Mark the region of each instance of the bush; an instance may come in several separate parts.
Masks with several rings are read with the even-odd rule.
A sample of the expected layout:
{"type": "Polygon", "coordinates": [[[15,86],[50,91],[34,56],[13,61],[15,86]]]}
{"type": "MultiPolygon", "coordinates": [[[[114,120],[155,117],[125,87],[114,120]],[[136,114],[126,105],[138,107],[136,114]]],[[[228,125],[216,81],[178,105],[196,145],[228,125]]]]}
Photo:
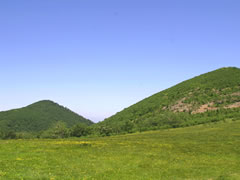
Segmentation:
{"type": "Polygon", "coordinates": [[[103,136],[110,136],[112,132],[112,128],[110,128],[106,126],[100,126],[98,129],[100,135],[103,136]]]}
{"type": "Polygon", "coordinates": [[[5,131],[7,132],[2,132],[0,133],[0,137],[3,139],[17,139],[17,134],[13,131],[5,131]]]}
{"type": "Polygon", "coordinates": [[[41,135],[42,138],[55,138],[53,139],[62,138],[66,138],[70,136],[70,132],[68,128],[66,127],[65,123],[61,122],[57,122],[53,127],[54,128],[51,128],[43,132],[41,135]]]}
{"type": "Polygon", "coordinates": [[[84,124],[80,123],[72,127],[70,131],[71,131],[70,134],[71,136],[78,137],[85,136],[89,134],[90,132],[88,126],[84,124]]]}

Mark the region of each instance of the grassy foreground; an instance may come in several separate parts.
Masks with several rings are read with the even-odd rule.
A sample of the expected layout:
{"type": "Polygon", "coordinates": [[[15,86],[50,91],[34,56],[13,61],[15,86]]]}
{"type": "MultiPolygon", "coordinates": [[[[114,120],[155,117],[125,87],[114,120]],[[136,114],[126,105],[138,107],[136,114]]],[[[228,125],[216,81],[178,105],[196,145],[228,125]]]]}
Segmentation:
{"type": "Polygon", "coordinates": [[[217,179],[221,180],[226,179],[240,179],[240,121],[224,122],[215,124],[201,125],[193,127],[173,129],[127,135],[98,138],[90,138],[55,140],[0,140],[0,179],[46,179],[50,180],[59,179],[129,179],[201,179],[217,179]]]}

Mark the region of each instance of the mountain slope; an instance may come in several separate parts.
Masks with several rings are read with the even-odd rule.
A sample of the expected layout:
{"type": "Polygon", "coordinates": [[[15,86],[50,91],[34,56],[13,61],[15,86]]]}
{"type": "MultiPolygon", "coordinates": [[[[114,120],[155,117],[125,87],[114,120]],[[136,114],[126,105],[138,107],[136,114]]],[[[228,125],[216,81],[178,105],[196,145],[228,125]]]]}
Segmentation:
{"type": "Polygon", "coordinates": [[[43,100],[45,101],[40,101],[23,108],[11,110],[9,111],[0,112],[0,129],[5,130],[12,130],[17,132],[26,131],[38,131],[45,130],[49,128],[55,123],[59,121],[63,122],[69,127],[70,127],[78,123],[83,123],[88,125],[92,124],[92,122],[64,107],[59,105],[58,104],[48,100],[43,100]]]}
{"type": "Polygon", "coordinates": [[[143,100],[138,103],[127,108],[122,111],[98,124],[98,126],[106,126],[113,129],[111,130],[117,133],[124,131],[134,131],[164,128],[165,127],[174,127],[185,126],[203,123],[211,121],[217,121],[226,118],[240,117],[239,106],[240,108],[240,68],[231,67],[229,68],[222,68],[199,76],[183,82],[175,86],[165,90],[143,100]]]}

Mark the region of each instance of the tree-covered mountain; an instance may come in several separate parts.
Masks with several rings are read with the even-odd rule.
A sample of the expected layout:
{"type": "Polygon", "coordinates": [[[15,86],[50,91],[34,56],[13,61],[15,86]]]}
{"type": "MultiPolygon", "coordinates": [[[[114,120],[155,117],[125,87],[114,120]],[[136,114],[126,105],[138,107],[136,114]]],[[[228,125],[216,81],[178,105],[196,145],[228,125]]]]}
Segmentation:
{"type": "Polygon", "coordinates": [[[0,130],[4,131],[25,132],[36,132],[46,130],[50,128],[55,124],[59,122],[60,122],[64,123],[67,127],[71,127],[79,123],[84,123],[82,124],[90,125],[94,123],[89,120],[85,118],[58,104],[48,100],[43,100],[45,101],[40,101],[23,108],[6,111],[0,112],[0,130]]]}
{"type": "Polygon", "coordinates": [[[112,133],[132,132],[164,128],[178,127],[187,126],[204,123],[222,120],[229,118],[240,118],[240,68],[231,67],[229,68],[222,68],[199,76],[183,82],[175,86],[158,93],[139,102],[138,103],[127,108],[113,116],[95,125],[101,128],[105,128],[112,133]]]}

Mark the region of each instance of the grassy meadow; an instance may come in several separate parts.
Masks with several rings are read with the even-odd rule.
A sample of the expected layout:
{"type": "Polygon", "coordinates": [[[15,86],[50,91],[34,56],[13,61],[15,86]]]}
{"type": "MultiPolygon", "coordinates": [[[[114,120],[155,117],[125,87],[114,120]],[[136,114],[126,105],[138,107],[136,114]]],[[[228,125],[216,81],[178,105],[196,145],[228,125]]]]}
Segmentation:
{"type": "Polygon", "coordinates": [[[202,125],[191,127],[164,130],[107,137],[99,137],[49,140],[40,139],[26,140],[0,140],[0,179],[44,179],[48,180],[79,179],[153,179],[169,179],[173,180],[184,179],[235,180],[240,179],[240,121],[228,121],[202,125]]]}

